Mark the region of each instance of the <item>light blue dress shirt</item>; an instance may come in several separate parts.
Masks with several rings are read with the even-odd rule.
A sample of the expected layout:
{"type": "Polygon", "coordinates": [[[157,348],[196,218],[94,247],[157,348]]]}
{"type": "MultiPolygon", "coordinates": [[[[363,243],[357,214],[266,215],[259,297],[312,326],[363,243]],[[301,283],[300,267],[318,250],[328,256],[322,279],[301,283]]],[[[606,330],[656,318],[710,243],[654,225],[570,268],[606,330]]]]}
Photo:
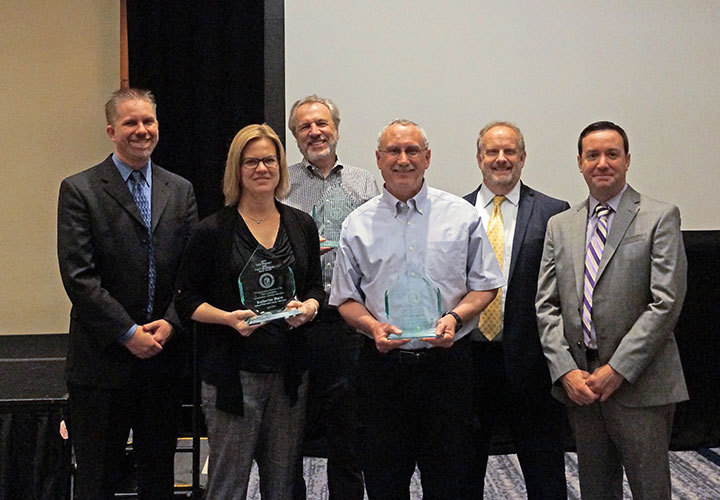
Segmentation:
{"type": "MultiPolygon", "coordinates": [[[[338,306],[350,299],[363,304],[378,321],[387,322],[383,295],[394,283],[400,272],[409,264],[422,270],[440,289],[442,307],[444,311],[452,309],[471,291],[483,291],[502,287],[505,281],[476,209],[466,201],[454,195],[432,188],[424,183],[419,193],[404,204],[383,188],[383,192],[354,211],[345,220],[336,259],[329,304],[338,306]]],[[[455,336],[456,341],[468,334],[478,321],[477,317],[467,320],[464,326],[455,336]]],[[[422,340],[413,340],[401,347],[406,350],[433,347],[422,340]]]]}

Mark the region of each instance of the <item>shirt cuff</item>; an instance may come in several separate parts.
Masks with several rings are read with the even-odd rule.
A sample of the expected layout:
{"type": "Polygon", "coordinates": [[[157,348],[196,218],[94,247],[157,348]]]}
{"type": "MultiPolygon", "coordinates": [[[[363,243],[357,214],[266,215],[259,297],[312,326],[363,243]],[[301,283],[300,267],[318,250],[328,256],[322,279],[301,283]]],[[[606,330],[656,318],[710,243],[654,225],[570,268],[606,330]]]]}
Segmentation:
{"type": "Polygon", "coordinates": [[[136,329],[139,325],[135,324],[132,326],[124,333],[119,337],[118,336],[117,342],[121,345],[126,345],[126,344],[134,334],[134,333],[136,329]]]}

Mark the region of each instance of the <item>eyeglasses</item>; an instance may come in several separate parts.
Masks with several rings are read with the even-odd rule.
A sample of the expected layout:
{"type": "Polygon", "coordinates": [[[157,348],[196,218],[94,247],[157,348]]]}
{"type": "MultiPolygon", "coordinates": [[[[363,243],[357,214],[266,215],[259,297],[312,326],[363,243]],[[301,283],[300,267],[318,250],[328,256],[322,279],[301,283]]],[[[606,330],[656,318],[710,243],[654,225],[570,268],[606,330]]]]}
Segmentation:
{"type": "Polygon", "coordinates": [[[242,168],[253,169],[257,168],[260,162],[262,162],[266,168],[274,168],[278,166],[278,158],[273,155],[262,158],[244,158],[241,162],[242,168]]]}
{"type": "Polygon", "coordinates": [[[408,158],[415,158],[419,156],[422,152],[427,151],[428,147],[421,148],[414,146],[410,146],[403,150],[402,148],[393,147],[389,147],[384,150],[378,150],[392,157],[398,157],[404,152],[408,158]]]}

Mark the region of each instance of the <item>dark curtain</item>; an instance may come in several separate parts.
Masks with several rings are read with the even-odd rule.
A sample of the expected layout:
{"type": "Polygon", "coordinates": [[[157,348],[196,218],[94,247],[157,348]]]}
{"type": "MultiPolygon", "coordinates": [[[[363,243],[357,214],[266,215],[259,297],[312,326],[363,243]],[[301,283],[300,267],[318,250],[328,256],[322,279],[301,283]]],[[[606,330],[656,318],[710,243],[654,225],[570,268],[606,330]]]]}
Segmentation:
{"type": "Polygon", "coordinates": [[[720,439],[720,337],[718,333],[720,288],[720,231],[682,231],[688,260],[688,289],[684,305],[676,329],[676,335],[689,394],[690,400],[679,405],[676,412],[671,445],[673,449],[692,449],[704,446],[719,446],[720,439]]]}
{"type": "Polygon", "coordinates": [[[157,110],[160,127],[160,140],[152,159],[160,165],[190,180],[194,185],[201,218],[223,206],[221,186],[224,164],[229,146],[236,132],[246,124],[264,122],[264,2],[201,2],[128,0],[128,33],[130,86],[151,89],[157,98],[157,110]]]}
{"type": "Polygon", "coordinates": [[[19,404],[13,405],[11,411],[8,407],[0,409],[0,500],[47,500],[64,499],[68,493],[70,473],[70,447],[58,434],[59,424],[62,417],[62,410],[59,404],[19,404]]]}

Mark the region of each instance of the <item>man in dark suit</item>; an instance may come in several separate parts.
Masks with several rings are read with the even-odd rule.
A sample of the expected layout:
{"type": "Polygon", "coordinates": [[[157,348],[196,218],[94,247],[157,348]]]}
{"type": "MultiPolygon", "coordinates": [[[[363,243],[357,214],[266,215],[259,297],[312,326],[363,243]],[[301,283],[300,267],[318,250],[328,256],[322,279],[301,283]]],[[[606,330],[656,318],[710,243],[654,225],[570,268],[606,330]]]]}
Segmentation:
{"type": "Polygon", "coordinates": [[[538,284],[537,309],[541,340],[554,385],[553,394],[566,404],[577,444],[580,486],[583,499],[622,498],[623,467],[634,499],[670,500],[671,496],[668,448],[675,404],[688,396],[673,330],[681,310],[686,290],[686,260],[680,226],[680,215],[677,207],[641,195],[625,183],[630,161],[629,146],[626,132],[613,122],[592,123],[581,132],[578,142],[578,166],[589,188],[588,200],[549,220],[538,284]]]}
{"type": "Polygon", "coordinates": [[[494,301],[481,315],[478,327],[471,333],[474,369],[474,424],[476,464],[472,480],[477,497],[482,498],[491,436],[497,423],[505,421],[509,424],[530,499],[555,499],[566,498],[564,459],[564,441],[566,433],[566,417],[563,407],[550,396],[551,382],[539,340],[534,303],[546,224],[550,217],[569,208],[568,203],[547,196],[523,184],[520,179],[526,156],[523,134],[510,122],[493,122],[481,129],[477,142],[477,161],[483,177],[483,185],[465,197],[479,212],[507,282],[494,301]]]}
{"type": "Polygon", "coordinates": [[[159,139],[154,97],[149,91],[122,89],[113,93],[106,105],[107,133],[114,144],[114,153],[98,165],[65,179],[61,184],[58,207],[58,257],[63,284],[72,303],[66,375],[69,393],[70,431],[77,461],[76,498],[94,500],[112,498],[125,452],[129,430],[133,430],[133,446],[138,478],[138,494],[141,499],[165,499],[173,497],[174,482],[173,465],[180,400],[179,382],[185,369],[185,335],[172,303],[176,273],[189,235],[198,218],[192,184],[154,164],[149,158],[159,139]]]}

